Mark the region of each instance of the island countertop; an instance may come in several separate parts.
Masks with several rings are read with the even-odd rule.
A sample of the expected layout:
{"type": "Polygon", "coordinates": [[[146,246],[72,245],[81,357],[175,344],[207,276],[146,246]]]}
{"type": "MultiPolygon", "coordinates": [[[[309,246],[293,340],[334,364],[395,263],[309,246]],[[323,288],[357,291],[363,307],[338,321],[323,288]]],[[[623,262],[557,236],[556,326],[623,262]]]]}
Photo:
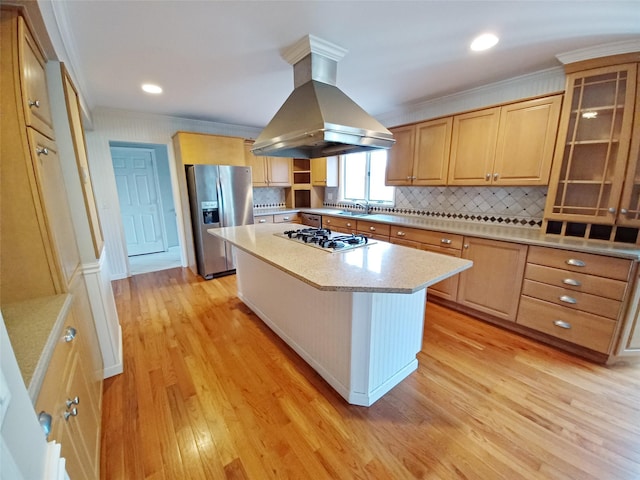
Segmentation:
{"type": "Polygon", "coordinates": [[[320,290],[332,291],[403,293],[413,293],[460,272],[472,266],[472,261],[410,248],[379,241],[346,251],[336,252],[326,251],[279,236],[286,230],[299,229],[299,224],[260,224],[212,229],[208,233],[221,237],[240,249],[320,290]]]}

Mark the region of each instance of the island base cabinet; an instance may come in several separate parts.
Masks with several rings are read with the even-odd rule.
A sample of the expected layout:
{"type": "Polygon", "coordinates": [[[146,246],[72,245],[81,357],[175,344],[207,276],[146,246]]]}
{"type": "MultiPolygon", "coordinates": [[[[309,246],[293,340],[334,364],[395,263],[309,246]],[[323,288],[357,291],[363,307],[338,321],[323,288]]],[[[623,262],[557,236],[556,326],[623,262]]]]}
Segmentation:
{"type": "Polygon", "coordinates": [[[236,248],[238,296],[250,308],[281,338],[326,380],[349,403],[369,407],[417,368],[418,364],[416,356],[421,349],[425,306],[425,288],[412,294],[329,291],[322,291],[236,248]],[[284,302],[278,300],[286,297],[290,300],[284,302]]]}

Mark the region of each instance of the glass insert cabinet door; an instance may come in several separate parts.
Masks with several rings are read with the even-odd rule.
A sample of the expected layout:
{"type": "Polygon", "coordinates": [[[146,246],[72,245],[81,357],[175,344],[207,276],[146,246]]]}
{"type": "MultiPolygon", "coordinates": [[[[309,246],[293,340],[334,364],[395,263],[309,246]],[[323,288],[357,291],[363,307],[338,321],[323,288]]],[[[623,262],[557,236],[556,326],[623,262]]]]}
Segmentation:
{"type": "Polygon", "coordinates": [[[640,227],[640,82],[639,80],[636,96],[635,116],[629,158],[624,188],[620,205],[620,209],[617,224],[633,227],[640,227]]]}
{"type": "Polygon", "coordinates": [[[637,64],[624,64],[575,73],[567,76],[566,98],[560,127],[553,172],[549,192],[549,201],[553,202],[547,210],[547,218],[609,224],[616,223],[629,153],[636,89],[637,64]]]}

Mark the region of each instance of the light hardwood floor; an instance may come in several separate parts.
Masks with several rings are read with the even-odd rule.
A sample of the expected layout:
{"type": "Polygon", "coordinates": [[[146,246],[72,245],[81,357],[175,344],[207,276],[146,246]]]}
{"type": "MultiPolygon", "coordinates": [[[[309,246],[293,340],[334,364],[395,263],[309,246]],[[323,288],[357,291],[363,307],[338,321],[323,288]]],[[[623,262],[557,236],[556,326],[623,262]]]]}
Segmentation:
{"type": "Polygon", "coordinates": [[[423,349],[419,355],[420,368],[370,408],[350,406],[236,298],[235,275],[204,282],[186,269],[176,268],[113,282],[124,338],[124,374],[105,380],[101,469],[103,479],[457,479],[640,479],[640,367],[603,368],[429,302],[427,309],[423,349]]]}

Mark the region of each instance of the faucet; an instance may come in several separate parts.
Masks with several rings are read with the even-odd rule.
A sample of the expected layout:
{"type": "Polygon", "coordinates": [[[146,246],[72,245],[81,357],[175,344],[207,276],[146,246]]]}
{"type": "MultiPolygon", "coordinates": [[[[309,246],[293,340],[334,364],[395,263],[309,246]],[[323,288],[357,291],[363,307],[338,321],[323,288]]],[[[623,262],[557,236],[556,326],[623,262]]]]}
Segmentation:
{"type": "Polygon", "coordinates": [[[366,215],[370,214],[371,206],[368,202],[365,203],[357,202],[356,201],[355,206],[360,206],[364,208],[365,212],[366,215]]]}

